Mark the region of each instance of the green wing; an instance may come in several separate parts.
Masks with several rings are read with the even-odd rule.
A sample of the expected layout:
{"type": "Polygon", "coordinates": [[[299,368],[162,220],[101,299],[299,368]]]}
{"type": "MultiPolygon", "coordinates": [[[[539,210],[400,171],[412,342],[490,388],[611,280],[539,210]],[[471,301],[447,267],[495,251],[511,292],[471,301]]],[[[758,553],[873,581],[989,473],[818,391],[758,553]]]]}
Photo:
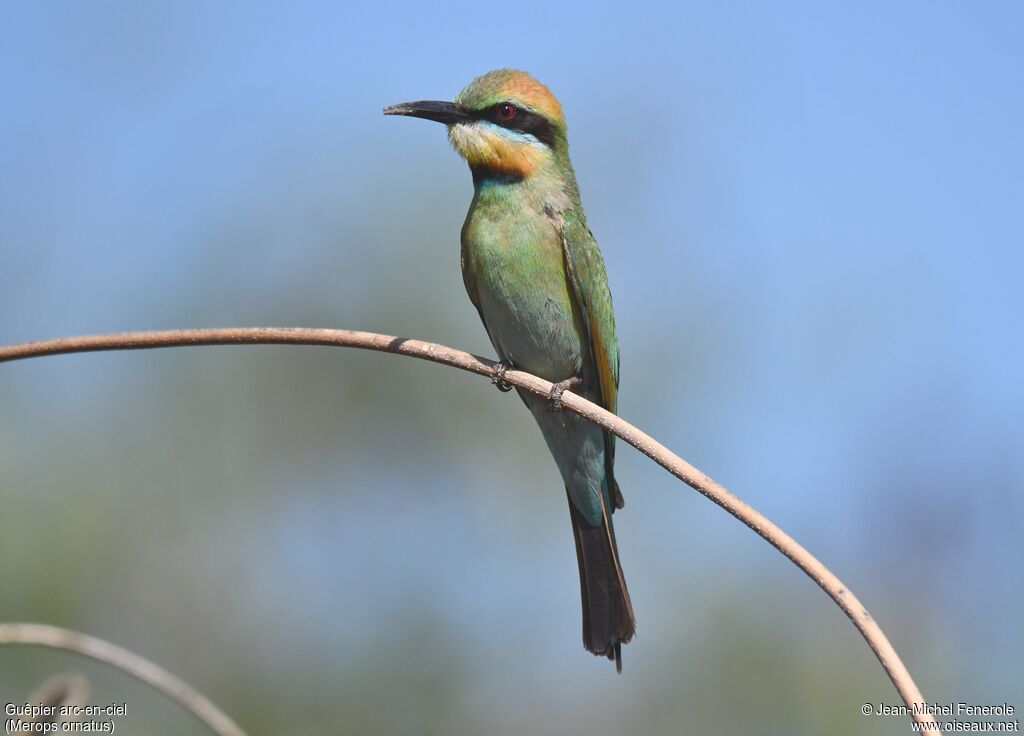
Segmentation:
{"type": "MultiPolygon", "coordinates": [[[[563,213],[562,235],[568,279],[579,306],[591,351],[590,359],[599,384],[588,388],[597,389],[604,408],[613,413],[617,412],[617,397],[619,382],[619,350],[616,334],[612,301],[604,262],[600,250],[581,213],[577,210],[568,210],[563,213]]],[[[615,436],[605,431],[606,465],[609,489],[617,509],[622,507],[622,499],[613,475],[615,436]]]]}

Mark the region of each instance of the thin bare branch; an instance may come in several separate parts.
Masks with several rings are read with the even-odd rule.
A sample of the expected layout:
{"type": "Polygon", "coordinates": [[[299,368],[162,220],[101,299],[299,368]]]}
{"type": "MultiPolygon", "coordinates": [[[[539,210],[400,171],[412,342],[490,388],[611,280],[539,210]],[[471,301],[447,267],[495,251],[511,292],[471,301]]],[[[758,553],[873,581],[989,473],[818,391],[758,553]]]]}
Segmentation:
{"type": "MultiPolygon", "coordinates": [[[[721,485],[670,451],[647,434],[615,415],[567,390],[561,398],[563,407],[609,430],[744,523],[800,568],[833,599],[864,637],[909,709],[924,703],[921,693],[881,629],[854,594],[824,565],[776,525],[721,485]]],[[[455,367],[484,376],[491,376],[496,365],[493,361],[438,344],[372,333],[341,330],[300,328],[226,328],[214,329],[124,333],[63,338],[0,347],[0,362],[65,353],[203,345],[252,344],[290,344],[350,347],[400,354],[455,367]]],[[[509,384],[546,397],[552,389],[552,383],[522,371],[508,370],[503,377],[509,384]]],[[[925,712],[911,716],[920,724],[927,724],[928,733],[940,733],[934,718],[925,712]]]]}
{"type": "Polygon", "coordinates": [[[239,726],[204,696],[167,671],[130,651],[100,639],[73,631],[48,625],[29,623],[0,623],[0,645],[18,645],[39,646],[73,652],[94,659],[124,672],[144,683],[176,702],[202,722],[213,732],[219,736],[246,736],[239,726]]]}

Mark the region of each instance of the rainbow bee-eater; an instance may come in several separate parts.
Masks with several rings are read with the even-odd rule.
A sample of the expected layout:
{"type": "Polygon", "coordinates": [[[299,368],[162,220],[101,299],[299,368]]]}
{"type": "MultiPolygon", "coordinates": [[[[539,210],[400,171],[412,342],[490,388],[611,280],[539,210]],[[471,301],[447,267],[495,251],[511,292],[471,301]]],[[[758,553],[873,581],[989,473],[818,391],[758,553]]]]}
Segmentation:
{"type": "Polygon", "coordinates": [[[561,473],[567,493],[579,567],[583,616],[583,644],[588,651],[613,659],[621,672],[621,646],[634,636],[634,615],[619,561],[611,513],[624,504],[614,477],[614,436],[574,414],[558,410],[561,393],[568,388],[611,411],[616,411],[620,358],[604,261],[586,220],[568,150],[567,128],[560,104],[547,87],[522,71],[499,69],[476,78],[453,101],[418,101],[386,107],[384,114],[419,117],[446,124],[451,144],[470,166],[475,192],[461,234],[463,283],[505,368],[514,367],[559,384],[547,400],[524,391],[518,392],[536,420],[561,473]]]}

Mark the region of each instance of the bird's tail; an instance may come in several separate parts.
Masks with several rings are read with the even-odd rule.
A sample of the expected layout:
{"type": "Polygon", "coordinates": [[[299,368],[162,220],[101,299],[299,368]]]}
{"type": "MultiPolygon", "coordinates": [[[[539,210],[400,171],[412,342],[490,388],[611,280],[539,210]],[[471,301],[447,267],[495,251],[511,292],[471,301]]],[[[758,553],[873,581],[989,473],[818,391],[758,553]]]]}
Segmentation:
{"type": "Polygon", "coordinates": [[[589,524],[577,510],[570,496],[569,504],[579,567],[582,609],[584,647],[593,654],[606,656],[615,661],[617,671],[621,672],[621,645],[630,641],[634,635],[635,623],[632,606],[619,561],[610,509],[603,515],[603,523],[597,527],[589,524]]]}

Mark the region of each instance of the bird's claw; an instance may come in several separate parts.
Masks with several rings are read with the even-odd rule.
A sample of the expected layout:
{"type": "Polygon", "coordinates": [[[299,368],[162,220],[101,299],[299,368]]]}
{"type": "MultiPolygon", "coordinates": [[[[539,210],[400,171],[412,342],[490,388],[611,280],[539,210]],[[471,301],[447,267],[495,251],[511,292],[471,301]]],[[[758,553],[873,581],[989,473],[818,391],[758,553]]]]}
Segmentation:
{"type": "Polygon", "coordinates": [[[491,378],[491,382],[500,392],[509,392],[513,387],[504,377],[507,371],[511,368],[510,364],[504,362],[500,362],[495,365],[491,378]]]}
{"type": "Polygon", "coordinates": [[[555,383],[549,393],[548,398],[549,406],[553,412],[559,412],[562,408],[561,397],[566,390],[571,390],[583,384],[581,379],[577,376],[573,376],[568,379],[555,383]]]}

